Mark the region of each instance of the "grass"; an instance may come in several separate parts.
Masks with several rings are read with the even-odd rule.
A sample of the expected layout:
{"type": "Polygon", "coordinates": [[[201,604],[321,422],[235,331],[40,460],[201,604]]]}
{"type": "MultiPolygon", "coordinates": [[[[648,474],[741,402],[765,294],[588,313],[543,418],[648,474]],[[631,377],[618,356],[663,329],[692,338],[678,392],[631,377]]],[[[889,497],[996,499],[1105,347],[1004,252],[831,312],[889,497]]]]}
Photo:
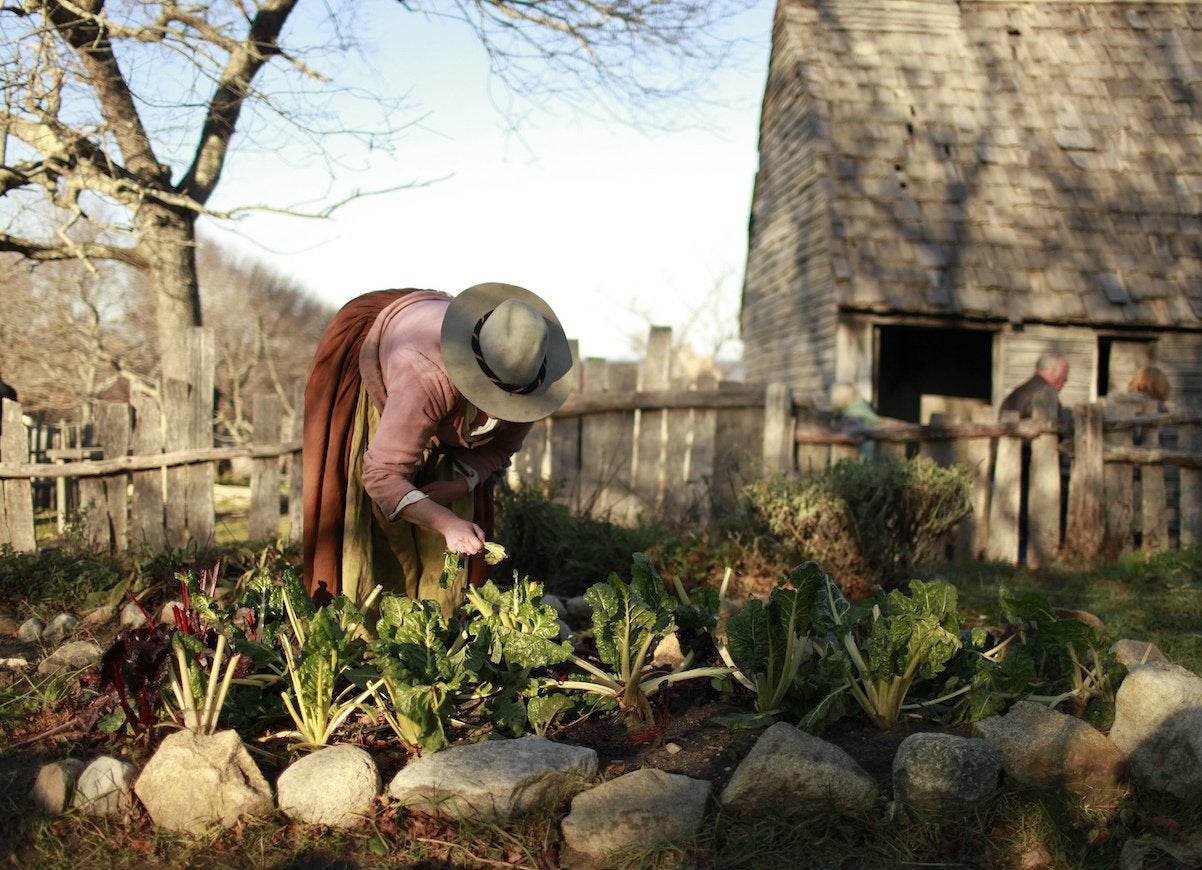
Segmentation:
{"type": "Polygon", "coordinates": [[[1110,566],[1094,569],[1073,570],[1061,566],[1031,570],[1024,567],[984,562],[964,562],[928,567],[924,573],[942,576],[957,587],[960,613],[967,622],[979,625],[998,621],[998,590],[1004,587],[1016,593],[1035,591],[1045,596],[1053,606],[1088,611],[1101,618],[1113,639],[1126,638],[1154,642],[1171,661],[1202,674],[1202,548],[1195,546],[1179,551],[1129,555],[1110,566]]]}

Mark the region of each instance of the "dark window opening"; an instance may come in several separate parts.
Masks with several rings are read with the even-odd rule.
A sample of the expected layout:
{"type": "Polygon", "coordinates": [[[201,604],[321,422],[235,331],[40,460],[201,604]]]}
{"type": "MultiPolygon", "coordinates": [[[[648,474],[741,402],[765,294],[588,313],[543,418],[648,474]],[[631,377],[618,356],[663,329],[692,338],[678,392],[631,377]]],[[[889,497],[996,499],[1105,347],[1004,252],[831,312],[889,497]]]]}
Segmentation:
{"type": "Polygon", "coordinates": [[[992,400],[993,333],[985,330],[888,325],[877,327],[876,407],[880,415],[920,423],[923,395],[973,400],[987,404],[992,400]]]}
{"type": "Polygon", "coordinates": [[[1101,397],[1125,391],[1131,378],[1140,367],[1154,363],[1156,354],[1156,345],[1152,339],[1123,337],[1098,336],[1097,395],[1101,397]]]}

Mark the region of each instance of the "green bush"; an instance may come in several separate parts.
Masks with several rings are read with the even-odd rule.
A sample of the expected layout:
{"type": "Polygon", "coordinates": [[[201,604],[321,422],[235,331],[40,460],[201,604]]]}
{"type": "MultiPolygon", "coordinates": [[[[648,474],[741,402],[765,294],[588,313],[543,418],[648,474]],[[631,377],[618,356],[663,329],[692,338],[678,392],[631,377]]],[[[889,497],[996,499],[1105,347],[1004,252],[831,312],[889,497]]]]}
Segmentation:
{"type": "Polygon", "coordinates": [[[877,584],[886,589],[902,586],[912,577],[916,564],[937,556],[943,538],[971,509],[968,470],[958,467],[942,468],[927,460],[891,459],[871,462],[856,460],[842,461],[823,473],[809,478],[774,477],[755,482],[744,490],[754,513],[803,560],[816,560],[826,566],[849,597],[862,598],[877,584]]]}

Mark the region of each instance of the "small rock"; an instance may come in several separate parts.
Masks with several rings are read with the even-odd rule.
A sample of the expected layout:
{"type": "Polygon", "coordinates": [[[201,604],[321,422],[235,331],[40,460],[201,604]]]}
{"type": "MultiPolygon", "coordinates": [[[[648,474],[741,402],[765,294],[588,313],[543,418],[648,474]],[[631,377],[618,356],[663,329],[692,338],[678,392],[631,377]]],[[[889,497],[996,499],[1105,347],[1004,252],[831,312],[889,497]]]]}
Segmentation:
{"type": "Polygon", "coordinates": [[[83,760],[69,758],[43,765],[38,774],[31,793],[31,800],[36,810],[48,816],[56,816],[70,806],[77,781],[84,768],[83,760]]]}
{"type": "Polygon", "coordinates": [[[560,596],[550,593],[544,593],[541,597],[541,602],[553,608],[556,612],[559,619],[566,620],[569,618],[569,612],[563,600],[560,596]]]}
{"type": "Polygon", "coordinates": [[[897,749],[892,766],[892,780],[896,800],[912,807],[946,813],[967,812],[987,804],[997,792],[1002,766],[1001,756],[989,743],[982,739],[961,737],[956,735],[920,732],[907,736],[897,749]]]}
{"type": "Polygon", "coordinates": [[[100,627],[105,626],[114,621],[117,614],[117,609],[115,604],[107,604],[95,608],[89,611],[84,615],[83,624],[89,627],[100,627]]]}
{"type": "Polygon", "coordinates": [[[577,636],[569,624],[562,619],[557,619],[556,622],[559,629],[559,633],[557,637],[558,641],[562,642],[566,641],[575,647],[577,642],[577,636]]]}
{"type": "Polygon", "coordinates": [[[100,660],[104,652],[94,641],[78,640],[69,642],[60,647],[38,665],[37,672],[44,674],[77,671],[96,665],[100,660]]]}
{"type": "Polygon", "coordinates": [[[583,596],[576,596],[566,600],[564,604],[567,610],[569,621],[579,624],[588,624],[591,620],[592,614],[592,610],[591,606],[583,596]]]}
{"type": "Polygon", "coordinates": [[[670,755],[674,755],[679,753],[684,750],[680,745],[674,742],[665,743],[664,750],[670,755]]]}
{"type": "Polygon", "coordinates": [[[539,736],[528,736],[516,739],[488,741],[454,746],[420,758],[399,771],[388,787],[389,795],[404,805],[454,817],[502,822],[523,814],[544,801],[574,793],[596,776],[598,765],[597,753],[589,748],[556,743],[539,736]]]}
{"type": "Polygon", "coordinates": [[[173,600],[165,603],[160,611],[158,622],[174,626],[175,622],[174,612],[176,608],[182,610],[184,606],[182,601],[177,600],[173,600]]]}
{"type": "Polygon", "coordinates": [[[79,619],[72,614],[60,611],[42,631],[41,639],[51,645],[58,645],[79,626],[79,619]]]}
{"type": "Polygon", "coordinates": [[[1116,694],[1114,722],[1110,731],[1110,741],[1126,756],[1133,771],[1148,787],[1185,797],[1198,794],[1202,788],[1202,677],[1145,664],[1132,667],[1116,694]]]}
{"type": "Polygon", "coordinates": [[[1038,787],[1062,787],[1074,793],[1112,793],[1124,789],[1125,765],[1123,756],[1111,741],[1086,722],[1031,701],[1019,701],[1004,715],[985,718],[972,724],[972,736],[986,739],[1001,756],[1004,771],[1009,778],[1021,784],[1038,787]]]}
{"type": "Polygon", "coordinates": [[[30,663],[25,656],[14,656],[10,657],[0,658],[0,669],[20,672],[26,670],[30,667],[30,663]]]}
{"type": "Polygon", "coordinates": [[[652,665],[657,668],[665,668],[670,669],[678,667],[683,664],[685,657],[677,636],[674,632],[662,638],[655,648],[652,658],[652,665]]]}
{"type": "Polygon", "coordinates": [[[11,615],[7,613],[0,613],[0,636],[9,637],[15,637],[20,627],[18,621],[11,615]]]}
{"type": "Polygon", "coordinates": [[[79,775],[72,801],[72,806],[87,814],[103,816],[119,815],[131,808],[133,800],[132,786],[137,772],[133,765],[109,756],[101,756],[92,761],[79,775]]]}
{"type": "Polygon", "coordinates": [[[19,626],[16,636],[21,641],[33,643],[41,640],[42,634],[45,628],[45,624],[39,617],[31,617],[19,626]]]}
{"type": "Polygon", "coordinates": [[[720,802],[730,810],[750,815],[784,812],[804,812],[815,806],[832,806],[846,813],[855,814],[866,812],[874,805],[879,795],[878,785],[850,755],[838,747],[786,723],[779,722],[766,729],[737,768],[720,796],[720,802]]]}
{"type": "Polygon", "coordinates": [[[147,625],[147,619],[141,607],[136,602],[129,602],[121,608],[119,619],[119,629],[135,629],[143,627],[147,625]]]}

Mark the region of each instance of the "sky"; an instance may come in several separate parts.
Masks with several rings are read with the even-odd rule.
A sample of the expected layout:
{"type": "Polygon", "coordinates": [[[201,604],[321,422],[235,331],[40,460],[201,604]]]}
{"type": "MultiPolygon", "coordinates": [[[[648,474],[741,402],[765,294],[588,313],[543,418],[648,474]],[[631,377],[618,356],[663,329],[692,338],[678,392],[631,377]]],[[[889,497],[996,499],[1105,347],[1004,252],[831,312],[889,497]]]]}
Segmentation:
{"type": "MultiPolygon", "coordinates": [[[[744,49],[726,64],[709,92],[715,103],[701,107],[687,100],[664,108],[664,118],[691,122],[682,128],[642,130],[555,106],[545,108],[514,101],[489,77],[484,54],[465,27],[420,20],[401,33],[389,30],[391,19],[370,22],[380,37],[364,51],[368,68],[339,68],[338,80],[405,94],[415,120],[390,154],[340,153],[343,165],[330,176],[319,166],[291,157],[287,149],[274,153],[234,153],[212,206],[219,208],[250,202],[299,202],[322,194],[332,202],[352,192],[423,182],[423,186],[357,200],[323,221],[260,213],[213,233],[224,242],[291,275],[324,300],[338,306],[362,292],[388,287],[428,287],[453,293],[479,282],[498,281],[526,286],[549,302],[584,357],[633,358],[632,338],[645,337],[650,323],[681,329],[689,312],[702,305],[717,307],[725,324],[736,324],[747,240],[746,233],[756,166],[759,114],[769,53],[773,0],[761,0],[731,26],[730,34],[747,38],[744,49]]],[[[712,350],[717,338],[715,327],[694,326],[690,336],[700,351],[712,350]]],[[[738,355],[738,344],[725,344],[723,356],[738,355]]]]}

